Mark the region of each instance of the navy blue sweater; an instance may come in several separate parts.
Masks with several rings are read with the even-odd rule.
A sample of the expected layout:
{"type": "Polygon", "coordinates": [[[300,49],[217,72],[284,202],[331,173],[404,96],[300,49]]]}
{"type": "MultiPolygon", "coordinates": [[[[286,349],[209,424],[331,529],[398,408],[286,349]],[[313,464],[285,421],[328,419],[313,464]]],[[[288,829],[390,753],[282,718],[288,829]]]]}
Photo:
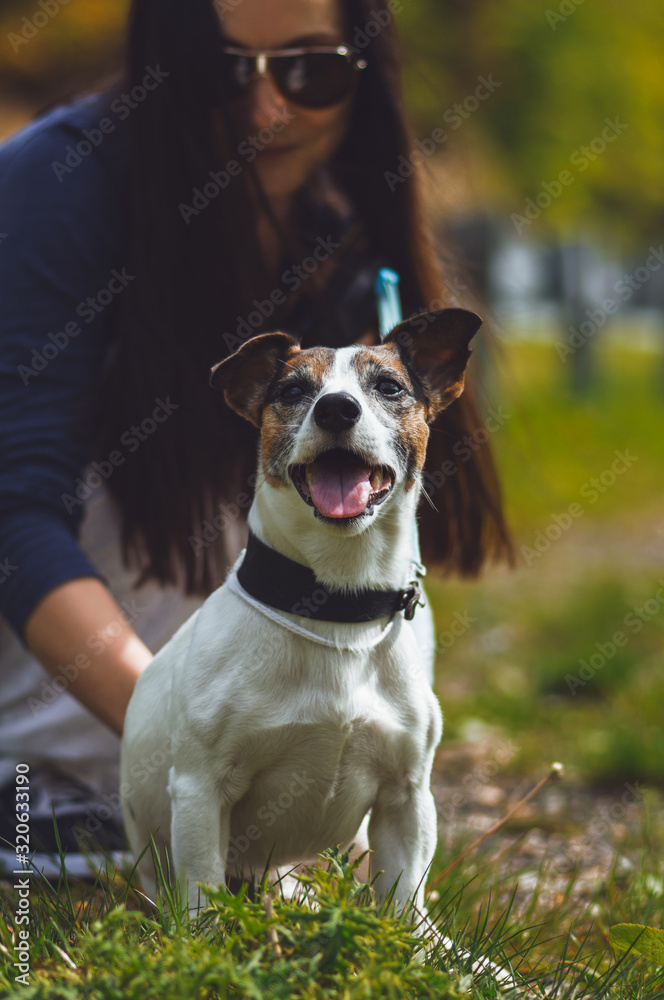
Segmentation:
{"type": "Polygon", "coordinates": [[[113,318],[113,311],[122,283],[124,236],[121,227],[120,197],[126,160],[122,119],[106,115],[109,122],[96,146],[84,135],[99,124],[108,101],[96,96],[47,113],[0,147],[0,611],[21,638],[26,620],[38,602],[56,586],[78,577],[99,575],[75,542],[84,508],[77,504],[69,513],[62,496],[74,494],[76,481],[90,457],[93,427],[84,432],[76,418],[92,389],[99,384],[113,318]]]}
{"type": "MultiPolygon", "coordinates": [[[[81,576],[100,576],[76,543],[84,506],[66,500],[75,495],[76,482],[91,457],[94,428],[76,419],[100,383],[118,300],[131,275],[126,272],[123,194],[127,168],[126,109],[101,94],[49,112],[0,147],[0,612],[23,640],[25,623],[38,602],[57,586],[81,576]]],[[[365,258],[360,269],[349,259],[335,302],[346,318],[352,312],[355,336],[376,322],[371,283],[381,262],[365,258]]],[[[322,322],[315,309],[301,310],[291,331],[314,343],[322,322]]]]}

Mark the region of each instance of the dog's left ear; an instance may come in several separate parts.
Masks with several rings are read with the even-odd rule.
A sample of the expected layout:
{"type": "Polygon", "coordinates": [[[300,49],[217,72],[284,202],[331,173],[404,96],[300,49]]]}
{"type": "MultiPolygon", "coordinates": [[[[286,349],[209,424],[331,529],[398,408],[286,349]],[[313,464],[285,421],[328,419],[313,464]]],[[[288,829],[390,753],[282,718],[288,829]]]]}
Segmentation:
{"type": "Polygon", "coordinates": [[[461,308],[447,308],[433,312],[419,314],[402,322],[389,333],[384,342],[394,344],[410,373],[415,375],[426,397],[429,411],[427,417],[429,421],[461,394],[464,387],[465,372],[471,351],[469,343],[483,322],[475,313],[461,308]]]}
{"type": "Polygon", "coordinates": [[[274,378],[279,372],[285,360],[300,348],[296,340],[287,334],[278,332],[259,335],[250,339],[232,355],[218,363],[211,369],[210,386],[224,391],[226,401],[232,409],[259,428],[266,395],[274,378]]]}

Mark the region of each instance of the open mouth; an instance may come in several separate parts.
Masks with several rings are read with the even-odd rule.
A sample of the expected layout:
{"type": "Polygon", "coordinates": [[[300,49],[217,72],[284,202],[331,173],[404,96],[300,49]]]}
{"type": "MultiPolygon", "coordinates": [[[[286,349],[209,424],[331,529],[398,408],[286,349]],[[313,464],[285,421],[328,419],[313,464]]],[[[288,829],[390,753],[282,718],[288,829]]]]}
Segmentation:
{"type": "Polygon", "coordinates": [[[384,501],[394,487],[395,475],[393,469],[380,465],[369,465],[363,457],[341,449],[334,449],[321,454],[310,464],[293,466],[290,471],[291,478],[302,499],[313,508],[315,516],[337,520],[357,518],[362,515],[374,514],[374,508],[384,501]]]}

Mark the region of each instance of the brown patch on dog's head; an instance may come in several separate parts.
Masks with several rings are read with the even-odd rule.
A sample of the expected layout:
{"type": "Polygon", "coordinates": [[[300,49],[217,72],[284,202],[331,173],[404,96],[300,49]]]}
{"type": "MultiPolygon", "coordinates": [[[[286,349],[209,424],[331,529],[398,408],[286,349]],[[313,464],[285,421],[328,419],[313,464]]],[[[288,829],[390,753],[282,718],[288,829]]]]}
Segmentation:
{"type": "Polygon", "coordinates": [[[236,352],[213,367],[210,378],[210,386],[224,391],[226,401],[230,407],[257,427],[261,428],[261,416],[270,388],[284,366],[300,352],[299,343],[287,334],[278,332],[260,335],[250,339],[236,352]]]}
{"type": "Polygon", "coordinates": [[[212,369],[210,385],[224,391],[228,405],[261,430],[261,451],[262,467],[267,480],[273,486],[284,485],[284,475],[278,473],[275,463],[279,461],[292,443],[293,423],[302,407],[306,410],[318,392],[334,359],[334,350],[327,348],[314,348],[303,351],[293,338],[282,332],[257,336],[247,341],[239,350],[212,369]]]}
{"type": "Polygon", "coordinates": [[[461,308],[448,308],[414,316],[395,327],[384,340],[386,344],[393,345],[397,350],[427,406],[427,422],[431,422],[441,410],[450,405],[463,391],[466,367],[471,353],[470,342],[481,325],[481,318],[474,313],[461,308]]]}
{"type": "MultiPolygon", "coordinates": [[[[312,390],[319,391],[334,362],[335,349],[327,347],[313,347],[299,352],[288,360],[288,364],[284,366],[280,374],[279,382],[284,385],[293,381],[306,386],[312,390]]],[[[275,384],[273,396],[278,393],[280,386],[275,384]]]]}
{"type": "Polygon", "coordinates": [[[416,483],[418,474],[424,463],[429,434],[427,422],[428,406],[418,380],[409,370],[395,344],[387,342],[374,348],[365,349],[354,357],[353,364],[369,404],[383,423],[394,428],[394,447],[401,457],[406,477],[405,491],[410,490],[416,483]],[[381,391],[384,387],[389,390],[392,383],[406,391],[391,394],[381,391]]]}
{"type": "Polygon", "coordinates": [[[266,476],[273,485],[277,485],[278,478],[274,464],[289,448],[292,442],[294,424],[302,420],[313,400],[320,390],[334,360],[334,349],[318,347],[300,351],[287,357],[269,388],[264,401],[261,430],[261,452],[262,466],[266,476]],[[294,398],[288,398],[296,389],[302,394],[294,398]]]}

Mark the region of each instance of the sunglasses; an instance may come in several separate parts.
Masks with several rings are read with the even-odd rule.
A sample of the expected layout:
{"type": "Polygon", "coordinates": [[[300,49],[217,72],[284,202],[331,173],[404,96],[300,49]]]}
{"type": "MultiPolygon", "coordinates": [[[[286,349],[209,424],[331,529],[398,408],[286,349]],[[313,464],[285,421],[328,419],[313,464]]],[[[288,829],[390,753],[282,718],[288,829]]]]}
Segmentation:
{"type": "Polygon", "coordinates": [[[269,75],[281,96],[288,101],[306,108],[326,108],[341,102],[350,95],[355,85],[357,72],[367,66],[365,59],[356,59],[348,46],[319,46],[266,51],[244,49],[226,45],[221,48],[223,73],[231,98],[242,97],[251,81],[257,76],[269,75]]]}

